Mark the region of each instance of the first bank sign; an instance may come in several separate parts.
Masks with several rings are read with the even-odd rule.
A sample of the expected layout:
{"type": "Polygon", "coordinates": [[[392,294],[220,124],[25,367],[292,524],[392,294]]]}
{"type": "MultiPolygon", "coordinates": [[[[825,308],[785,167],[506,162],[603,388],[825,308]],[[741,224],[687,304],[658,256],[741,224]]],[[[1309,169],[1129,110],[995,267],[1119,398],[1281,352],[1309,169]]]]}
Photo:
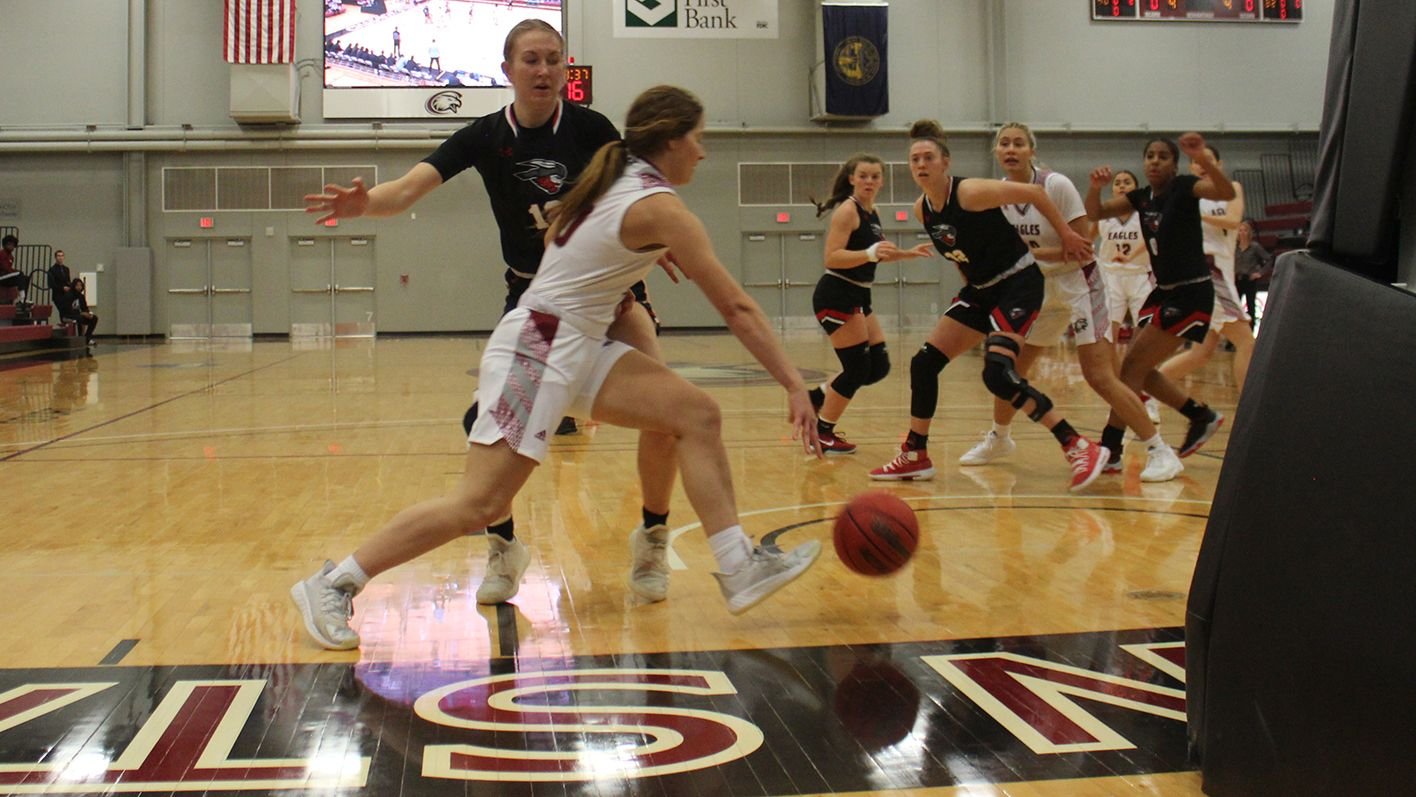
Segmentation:
{"type": "Polygon", "coordinates": [[[658,38],[778,38],[778,0],[614,0],[614,36],[619,37],[658,38]]]}

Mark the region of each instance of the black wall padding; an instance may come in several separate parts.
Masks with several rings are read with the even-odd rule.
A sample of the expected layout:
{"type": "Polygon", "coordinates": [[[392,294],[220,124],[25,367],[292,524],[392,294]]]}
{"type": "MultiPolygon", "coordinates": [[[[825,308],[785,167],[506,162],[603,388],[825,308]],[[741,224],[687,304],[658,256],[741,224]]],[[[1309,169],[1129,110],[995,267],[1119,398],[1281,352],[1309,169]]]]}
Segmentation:
{"type": "Polygon", "coordinates": [[[1386,282],[1394,281],[1396,272],[1397,207],[1404,167],[1412,145],[1413,116],[1416,112],[1416,4],[1409,0],[1347,0],[1335,4],[1314,196],[1314,208],[1309,245],[1340,264],[1386,282]]]}
{"type": "Polygon", "coordinates": [[[1207,795],[1416,795],[1416,466],[1416,297],[1295,252],[1281,257],[1247,381],[1234,423],[1191,587],[1187,610],[1187,706],[1192,750],[1199,755],[1207,795]]]}

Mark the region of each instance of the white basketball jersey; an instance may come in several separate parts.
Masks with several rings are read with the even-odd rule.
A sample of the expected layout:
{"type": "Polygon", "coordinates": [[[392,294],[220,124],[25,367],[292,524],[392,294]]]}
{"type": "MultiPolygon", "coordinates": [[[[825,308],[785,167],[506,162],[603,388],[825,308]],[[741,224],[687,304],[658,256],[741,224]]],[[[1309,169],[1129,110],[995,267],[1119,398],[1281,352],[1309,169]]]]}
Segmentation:
{"type": "MultiPolygon", "coordinates": [[[[1204,253],[1213,257],[1216,264],[1229,282],[1234,282],[1234,265],[1236,241],[1234,231],[1221,228],[1215,225],[1202,223],[1204,253]]],[[[1199,210],[1202,216],[1224,216],[1228,210],[1228,202],[1211,200],[1200,198],[1199,203],[1199,210]]]]}
{"type": "Polygon", "coordinates": [[[1143,239],[1140,224],[1140,214],[1132,212],[1125,218],[1102,219],[1098,224],[1098,233],[1100,244],[1098,251],[1098,260],[1101,265],[1111,271],[1122,273],[1144,273],[1150,271],[1150,257],[1143,239]],[[1140,254],[1123,263],[1124,258],[1138,251],[1140,254]]]}
{"type": "MultiPolygon", "coordinates": [[[[1001,206],[1003,213],[1031,249],[1061,246],[1061,237],[1034,204],[1029,203],[1022,205],[1009,204],[1001,206]]],[[[1068,222],[1087,215],[1082,198],[1070,180],[1062,174],[1046,170],[1034,170],[1033,182],[1043,186],[1049,198],[1068,222]]],[[[1045,275],[1075,270],[1084,264],[1051,263],[1038,260],[1037,264],[1045,275]]]]}
{"type": "Polygon", "coordinates": [[[630,157],[624,173],[607,192],[595,201],[590,211],[563,228],[547,248],[536,275],[527,291],[556,308],[606,328],[613,322],[616,308],[630,287],[643,279],[667,249],[662,247],[640,252],[628,250],[621,241],[621,227],[625,214],[634,203],[654,194],[674,192],[671,184],[649,163],[630,157]]]}

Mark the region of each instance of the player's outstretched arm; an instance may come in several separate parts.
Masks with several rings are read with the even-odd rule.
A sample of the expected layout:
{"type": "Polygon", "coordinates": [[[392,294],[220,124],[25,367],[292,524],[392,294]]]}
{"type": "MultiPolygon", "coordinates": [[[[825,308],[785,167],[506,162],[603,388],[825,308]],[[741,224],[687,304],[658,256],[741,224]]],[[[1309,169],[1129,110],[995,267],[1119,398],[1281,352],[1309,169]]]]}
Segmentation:
{"type": "Polygon", "coordinates": [[[362,178],[355,178],[351,186],[326,185],[322,193],[305,195],[306,213],[321,214],[315,223],[322,223],[329,219],[352,218],[362,216],[385,217],[401,213],[443,182],[441,174],[428,163],[420,162],[398,179],[380,184],[371,189],[366,188],[362,178]]]}

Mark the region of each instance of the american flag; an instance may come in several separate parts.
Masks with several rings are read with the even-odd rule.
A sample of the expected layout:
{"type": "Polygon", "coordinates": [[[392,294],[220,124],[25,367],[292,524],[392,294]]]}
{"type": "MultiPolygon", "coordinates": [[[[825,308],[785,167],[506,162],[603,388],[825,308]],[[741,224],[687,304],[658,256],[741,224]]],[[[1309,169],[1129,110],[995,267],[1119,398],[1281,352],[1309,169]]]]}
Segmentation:
{"type": "Polygon", "coordinates": [[[294,59],[295,39],[294,0],[225,0],[224,57],[227,63],[256,64],[292,63],[294,59]]]}

